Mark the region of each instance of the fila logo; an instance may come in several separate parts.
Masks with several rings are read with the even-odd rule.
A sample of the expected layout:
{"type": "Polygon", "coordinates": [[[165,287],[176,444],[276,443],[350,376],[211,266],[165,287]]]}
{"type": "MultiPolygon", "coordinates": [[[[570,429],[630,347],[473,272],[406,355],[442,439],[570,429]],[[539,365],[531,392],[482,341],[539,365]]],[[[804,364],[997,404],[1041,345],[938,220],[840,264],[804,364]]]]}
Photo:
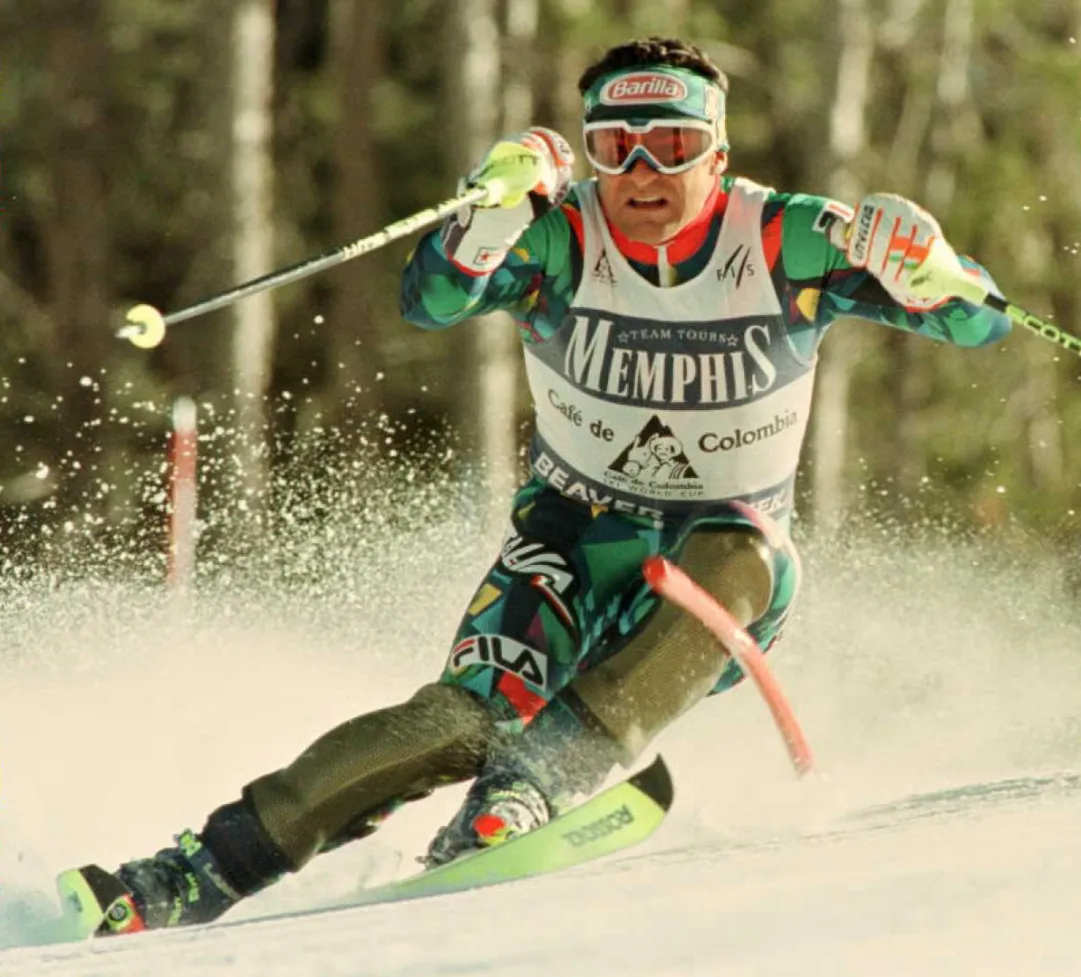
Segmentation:
{"type": "Polygon", "coordinates": [[[564,558],[557,553],[546,551],[543,544],[527,542],[511,528],[505,538],[501,552],[501,562],[509,572],[530,577],[530,583],[542,592],[568,625],[574,626],[573,617],[564,599],[574,586],[575,578],[564,558]]]}
{"type": "Polygon", "coordinates": [[[548,658],[546,654],[508,637],[492,634],[483,634],[467,637],[456,645],[450,654],[449,669],[454,673],[460,672],[473,665],[485,665],[514,674],[542,690],[547,687],[548,675],[548,658]]]}

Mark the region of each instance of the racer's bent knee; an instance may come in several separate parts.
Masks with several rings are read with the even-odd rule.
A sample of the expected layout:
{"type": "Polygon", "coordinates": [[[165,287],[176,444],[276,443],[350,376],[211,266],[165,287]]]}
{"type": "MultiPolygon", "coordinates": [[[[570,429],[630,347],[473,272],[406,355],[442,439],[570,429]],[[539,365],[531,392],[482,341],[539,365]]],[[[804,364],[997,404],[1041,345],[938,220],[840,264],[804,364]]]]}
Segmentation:
{"type": "MultiPolygon", "coordinates": [[[[771,517],[740,503],[733,503],[740,517],[736,523],[754,531],[760,541],[762,556],[770,568],[771,585],[766,603],[761,612],[748,622],[741,622],[763,652],[769,651],[780,637],[791,613],[802,578],[801,559],[790,537],[771,517]]],[[[722,692],[738,683],[742,677],[742,672],[735,660],[729,660],[710,694],[722,692]]]]}

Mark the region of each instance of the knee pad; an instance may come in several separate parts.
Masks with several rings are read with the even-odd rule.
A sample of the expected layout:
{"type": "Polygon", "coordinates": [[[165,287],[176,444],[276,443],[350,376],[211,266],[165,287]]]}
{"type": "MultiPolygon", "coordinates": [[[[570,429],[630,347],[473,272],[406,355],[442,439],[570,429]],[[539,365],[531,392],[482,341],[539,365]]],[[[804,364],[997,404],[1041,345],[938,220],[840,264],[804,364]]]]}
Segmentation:
{"type": "MultiPolygon", "coordinates": [[[[672,605],[662,604],[622,650],[572,681],[570,689],[596,721],[623,750],[623,763],[631,763],[660,731],[711,692],[730,657],[704,625],[672,605]]],[[[683,547],[678,563],[703,588],[708,590],[744,627],[763,615],[769,607],[774,586],[770,548],[758,532],[747,528],[727,528],[694,532],[683,547]]]]}
{"type": "Polygon", "coordinates": [[[748,528],[701,529],[689,537],[678,557],[678,564],[693,580],[706,590],[744,627],[761,617],[769,608],[774,588],[773,559],[769,544],[758,531],[748,528]]]}

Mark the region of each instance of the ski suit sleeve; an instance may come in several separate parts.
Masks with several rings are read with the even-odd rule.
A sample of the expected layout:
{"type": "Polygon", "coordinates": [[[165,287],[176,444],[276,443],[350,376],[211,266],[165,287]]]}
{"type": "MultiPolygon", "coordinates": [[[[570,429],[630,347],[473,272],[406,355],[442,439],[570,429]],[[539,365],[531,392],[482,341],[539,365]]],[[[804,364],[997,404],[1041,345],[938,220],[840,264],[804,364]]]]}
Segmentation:
{"type": "Polygon", "coordinates": [[[426,330],[440,330],[469,318],[500,310],[511,314],[525,342],[539,342],[549,337],[558,326],[574,294],[582,260],[572,222],[579,216],[573,196],[530,225],[512,246],[499,266],[481,275],[462,268],[447,255],[440,232],[431,232],[422,239],[405,264],[400,292],[400,311],[405,320],[426,330]]]}
{"type": "MultiPolygon", "coordinates": [[[[959,299],[951,299],[929,311],[909,311],[892,299],[871,273],[851,266],[843,253],[830,243],[828,231],[832,222],[848,209],[827,198],[807,195],[781,195],[773,206],[780,206],[781,234],[780,260],[774,268],[782,273],[779,284],[813,327],[817,341],[832,322],[841,317],[856,317],[963,347],[977,347],[998,341],[1010,332],[1010,321],[1003,313],[959,299]]],[[[960,256],[965,269],[987,282],[994,294],[999,294],[988,272],[972,259],[960,256]]]]}

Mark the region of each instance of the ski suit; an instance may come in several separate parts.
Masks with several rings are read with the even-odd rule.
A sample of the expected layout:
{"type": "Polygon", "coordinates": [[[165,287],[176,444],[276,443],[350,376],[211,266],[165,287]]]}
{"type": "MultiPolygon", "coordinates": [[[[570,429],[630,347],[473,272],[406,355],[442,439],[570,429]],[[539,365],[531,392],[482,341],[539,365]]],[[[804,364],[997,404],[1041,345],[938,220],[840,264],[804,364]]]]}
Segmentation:
{"type": "MultiPolygon", "coordinates": [[[[693,705],[739,680],[737,668],[700,623],[654,596],[643,580],[642,561],[658,554],[677,562],[768,649],[780,634],[799,586],[799,560],[788,533],[799,453],[807,426],[818,346],[832,322],[849,315],[966,347],[990,343],[1009,332],[1007,317],[956,299],[919,314],[899,306],[870,274],[853,268],[827,238],[832,221],[847,218],[846,208],[822,197],[776,193],[746,180],[724,176],[698,218],[660,248],[629,241],[608,225],[592,182],[576,183],[565,201],[532,224],[491,272],[475,273],[450,259],[444,237],[456,233],[453,221],[420,241],[404,272],[400,302],[404,318],[426,329],[442,328],[483,313],[506,309],[518,324],[538,423],[530,455],[531,476],[515,495],[502,549],[468,605],[441,676],[401,703],[356,717],[328,731],[286,766],[245,784],[240,798],[211,811],[201,832],[180,835],[178,846],[121,866],[114,878],[128,893],[126,915],[102,922],[103,932],[121,932],[134,918],[150,928],[208,921],[316,855],[371,832],[389,811],[444,784],[473,779],[465,806],[428,849],[431,861],[455,857],[455,827],[503,776],[522,777],[551,814],[598,788],[615,765],[632,763],[654,736],[693,705]]],[[[80,879],[110,877],[94,865],[73,873],[80,879]]]]}
{"type": "MultiPolygon", "coordinates": [[[[606,223],[593,181],[576,183],[564,204],[533,223],[492,273],[480,276],[453,263],[438,232],[425,236],[406,266],[401,293],[402,316],[424,329],[442,329],[473,316],[504,309],[512,315],[521,337],[538,424],[529,455],[532,476],[516,495],[502,552],[477,591],[455,639],[443,680],[486,698],[505,726],[528,723],[574,676],[618,652],[658,607],[639,575],[644,556],[660,553],[678,560],[682,544],[693,532],[720,527],[755,528],[768,543],[772,577],[767,609],[747,627],[764,649],[777,639],[798,588],[799,562],[788,535],[800,447],[806,430],[818,347],[833,321],[849,315],[965,347],[994,342],[1010,330],[1004,315],[957,300],[925,313],[908,312],[891,299],[871,274],[852,268],[827,238],[828,228],[846,209],[823,197],[775,192],[741,178],[724,175],[699,218],[666,245],[657,248],[628,240],[606,223]]],[[[711,689],[718,692],[739,679],[737,666],[729,661],[711,689]]],[[[984,269],[966,260],[966,269],[986,277],[984,269]]]]}
{"type": "Polygon", "coordinates": [[[489,273],[474,274],[449,259],[445,240],[457,222],[422,238],[404,270],[400,307],[407,321],[435,330],[496,309],[510,312],[521,334],[537,420],[529,478],[516,494],[501,551],[470,601],[441,676],[405,702],[349,720],[318,739],[293,762],[244,786],[241,800],[212,812],[200,836],[238,892],[247,893],[327,849],[368,833],[389,809],[444,784],[524,769],[555,811],[597,788],[614,765],[632,763],[654,736],[698,701],[737,682],[738,670],[701,624],[656,597],[642,580],[642,562],[652,554],[668,557],[711,593],[765,649],[773,645],[789,615],[799,582],[799,560],[788,534],[796,469],[806,427],[818,346],[831,323],[850,315],[967,347],[993,342],[1010,331],[1006,316],[957,300],[918,314],[899,306],[869,273],[852,268],[828,240],[831,221],[848,218],[846,207],[821,197],[776,193],[744,179],[722,176],[700,216],[659,249],[626,240],[607,224],[592,181],[575,184],[563,204],[533,222],[489,273]]]}

